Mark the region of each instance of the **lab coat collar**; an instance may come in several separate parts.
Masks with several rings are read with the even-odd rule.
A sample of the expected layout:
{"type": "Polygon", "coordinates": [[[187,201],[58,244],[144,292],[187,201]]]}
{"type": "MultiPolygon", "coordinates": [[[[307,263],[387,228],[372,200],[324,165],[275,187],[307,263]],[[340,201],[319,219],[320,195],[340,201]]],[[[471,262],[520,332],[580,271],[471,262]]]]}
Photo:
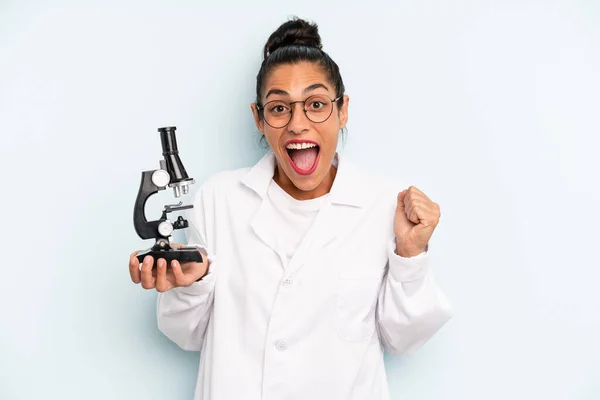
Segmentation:
{"type": "MultiPolygon", "coordinates": [[[[353,164],[345,157],[336,152],[334,159],[334,163],[338,169],[329,196],[331,203],[336,204],[358,207],[364,206],[368,199],[368,194],[369,190],[361,184],[359,177],[359,172],[353,164]]],[[[273,177],[276,164],[276,160],[272,151],[268,151],[242,178],[242,183],[254,191],[262,198],[265,196],[269,185],[273,177]]]]}

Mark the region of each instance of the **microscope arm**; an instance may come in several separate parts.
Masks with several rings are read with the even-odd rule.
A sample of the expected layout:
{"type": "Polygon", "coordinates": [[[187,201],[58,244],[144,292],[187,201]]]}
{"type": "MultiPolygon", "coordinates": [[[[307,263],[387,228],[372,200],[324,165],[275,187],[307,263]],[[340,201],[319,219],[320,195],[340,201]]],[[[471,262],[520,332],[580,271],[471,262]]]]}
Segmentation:
{"type": "Polygon", "coordinates": [[[152,183],[152,176],[155,171],[143,171],[140,185],[134,208],[134,226],[137,234],[143,239],[147,239],[156,238],[158,235],[158,227],[162,220],[147,221],[145,214],[145,206],[148,198],[160,190],[164,190],[164,187],[159,187],[152,183]]]}

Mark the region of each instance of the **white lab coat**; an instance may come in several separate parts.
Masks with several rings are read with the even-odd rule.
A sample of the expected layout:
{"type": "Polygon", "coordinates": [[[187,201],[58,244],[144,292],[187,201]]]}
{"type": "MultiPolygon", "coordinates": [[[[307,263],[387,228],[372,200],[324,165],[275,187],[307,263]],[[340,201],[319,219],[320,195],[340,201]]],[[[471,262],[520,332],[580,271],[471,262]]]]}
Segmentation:
{"type": "Polygon", "coordinates": [[[402,258],[395,254],[393,224],[397,195],[401,189],[360,171],[338,154],[338,171],[328,199],[288,265],[285,266],[276,246],[278,227],[273,225],[271,204],[265,200],[267,188],[273,176],[275,159],[269,152],[253,167],[218,173],[203,184],[196,193],[193,208],[189,213],[188,243],[203,245],[210,254],[210,273],[201,281],[185,288],[177,288],[159,295],[157,309],[159,329],[183,349],[201,351],[195,400],[381,400],[389,398],[383,355],[384,345],[393,355],[411,352],[420,347],[449,320],[452,308],[434,281],[427,252],[412,258],[402,258]]]}

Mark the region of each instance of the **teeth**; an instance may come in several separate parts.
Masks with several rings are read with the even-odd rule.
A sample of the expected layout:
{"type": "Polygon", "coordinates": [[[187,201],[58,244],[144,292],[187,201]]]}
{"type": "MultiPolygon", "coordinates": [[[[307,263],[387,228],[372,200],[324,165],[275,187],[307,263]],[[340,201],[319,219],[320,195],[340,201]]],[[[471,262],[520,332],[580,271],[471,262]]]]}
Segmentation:
{"type": "Polygon", "coordinates": [[[302,149],[306,149],[316,147],[316,145],[317,144],[304,142],[305,143],[292,143],[287,145],[286,148],[289,149],[293,149],[297,150],[302,149]]]}

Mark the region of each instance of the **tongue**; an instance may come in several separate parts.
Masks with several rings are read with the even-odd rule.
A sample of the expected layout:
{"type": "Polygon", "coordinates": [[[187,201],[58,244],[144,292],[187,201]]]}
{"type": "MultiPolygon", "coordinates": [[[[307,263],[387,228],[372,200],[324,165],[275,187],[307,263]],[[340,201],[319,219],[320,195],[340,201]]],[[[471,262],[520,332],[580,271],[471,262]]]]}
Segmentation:
{"type": "Polygon", "coordinates": [[[299,169],[304,170],[310,170],[313,166],[316,160],[318,153],[317,147],[312,147],[312,148],[296,150],[291,150],[289,151],[292,161],[299,169]]]}

